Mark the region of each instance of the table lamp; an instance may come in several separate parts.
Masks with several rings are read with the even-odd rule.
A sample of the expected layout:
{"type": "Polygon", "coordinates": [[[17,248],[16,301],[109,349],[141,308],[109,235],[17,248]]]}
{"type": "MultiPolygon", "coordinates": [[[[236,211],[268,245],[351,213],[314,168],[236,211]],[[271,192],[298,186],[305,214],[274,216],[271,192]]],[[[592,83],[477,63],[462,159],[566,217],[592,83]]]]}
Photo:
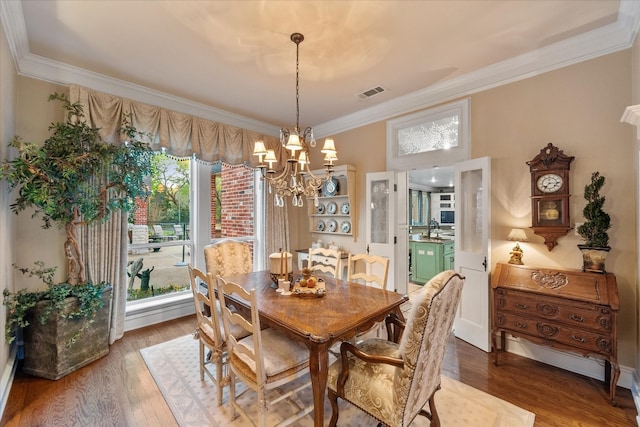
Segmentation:
{"type": "Polygon", "coordinates": [[[511,257],[509,261],[509,264],[523,265],[522,259],[523,255],[523,252],[518,242],[524,242],[528,241],[525,231],[523,229],[513,228],[508,235],[507,240],[512,241],[516,241],[516,244],[513,248],[510,253],[511,257]]]}

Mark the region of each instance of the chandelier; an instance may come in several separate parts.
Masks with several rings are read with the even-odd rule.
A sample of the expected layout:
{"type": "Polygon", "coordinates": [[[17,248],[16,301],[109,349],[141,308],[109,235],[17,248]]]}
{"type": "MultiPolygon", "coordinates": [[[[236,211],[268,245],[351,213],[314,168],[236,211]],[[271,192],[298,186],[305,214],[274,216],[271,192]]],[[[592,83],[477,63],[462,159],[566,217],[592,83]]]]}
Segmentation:
{"type": "Polygon", "coordinates": [[[289,37],[296,45],[296,125],[292,132],[285,128],[280,129],[280,142],[285,150],[287,158],[283,171],[278,172],[273,169],[274,163],[279,163],[273,149],[267,150],[263,141],[255,141],[253,154],[259,157],[259,163],[258,167],[261,171],[262,179],[268,183],[269,193],[275,192],[274,199],[274,205],[284,207],[286,198],[291,197],[293,206],[301,208],[304,204],[304,197],[314,197],[314,205],[318,206],[318,193],[324,181],[330,179],[333,168],[333,162],[338,159],[334,139],[326,138],[321,152],[325,155],[324,164],[326,173],[324,177],[316,177],[309,169],[310,162],[309,147],[316,147],[316,141],[313,135],[313,129],[308,127],[301,132],[299,124],[299,44],[305,39],[301,33],[294,33],[289,37]]]}

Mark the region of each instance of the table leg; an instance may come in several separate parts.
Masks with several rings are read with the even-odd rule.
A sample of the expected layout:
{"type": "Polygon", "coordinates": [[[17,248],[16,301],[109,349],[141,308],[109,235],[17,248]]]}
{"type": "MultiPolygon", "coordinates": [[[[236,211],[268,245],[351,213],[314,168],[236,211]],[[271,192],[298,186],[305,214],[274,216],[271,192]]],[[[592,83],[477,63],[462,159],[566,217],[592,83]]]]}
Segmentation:
{"type": "Polygon", "coordinates": [[[323,427],[324,405],[328,374],[328,350],[331,343],[316,343],[308,342],[310,354],[309,363],[310,374],[312,386],[314,406],[314,427],[323,427]]]}

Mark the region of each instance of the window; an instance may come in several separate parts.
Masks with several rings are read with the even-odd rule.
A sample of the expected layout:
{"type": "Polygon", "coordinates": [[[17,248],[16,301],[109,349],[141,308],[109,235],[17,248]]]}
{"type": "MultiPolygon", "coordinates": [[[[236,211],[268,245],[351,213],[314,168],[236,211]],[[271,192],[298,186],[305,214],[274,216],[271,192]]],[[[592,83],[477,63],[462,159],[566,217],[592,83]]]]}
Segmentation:
{"type": "Polygon", "coordinates": [[[428,168],[440,165],[449,165],[468,158],[469,150],[469,133],[468,129],[469,117],[469,100],[467,99],[404,116],[387,122],[387,158],[388,168],[394,170],[411,170],[417,162],[424,168],[428,168]]]}
{"type": "Polygon", "coordinates": [[[128,310],[143,300],[145,304],[154,299],[163,302],[167,297],[184,292],[190,295],[190,286],[187,268],[188,263],[198,266],[199,259],[191,254],[203,253],[204,247],[217,239],[230,237],[254,242],[256,218],[263,216],[256,212],[255,191],[255,170],[242,165],[209,164],[193,159],[178,159],[159,152],[154,158],[154,167],[150,182],[152,193],[147,200],[137,202],[137,208],[129,217],[128,284],[128,310]]]}

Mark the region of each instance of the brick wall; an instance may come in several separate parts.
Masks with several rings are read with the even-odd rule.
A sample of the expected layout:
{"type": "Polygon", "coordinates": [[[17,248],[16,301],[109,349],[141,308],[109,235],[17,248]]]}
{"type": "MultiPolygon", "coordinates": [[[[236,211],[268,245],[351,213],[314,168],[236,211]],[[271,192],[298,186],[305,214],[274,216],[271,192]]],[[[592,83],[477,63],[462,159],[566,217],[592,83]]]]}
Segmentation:
{"type": "Polygon", "coordinates": [[[134,225],[147,225],[147,200],[143,199],[137,198],[135,203],[134,220],[134,225]]]}
{"type": "MultiPolygon", "coordinates": [[[[244,166],[231,166],[223,164],[221,175],[222,179],[221,202],[222,211],[221,226],[221,237],[232,237],[254,235],[254,196],[253,173],[250,169],[244,166]]],[[[212,203],[212,210],[214,207],[215,199],[212,203]]]]}

